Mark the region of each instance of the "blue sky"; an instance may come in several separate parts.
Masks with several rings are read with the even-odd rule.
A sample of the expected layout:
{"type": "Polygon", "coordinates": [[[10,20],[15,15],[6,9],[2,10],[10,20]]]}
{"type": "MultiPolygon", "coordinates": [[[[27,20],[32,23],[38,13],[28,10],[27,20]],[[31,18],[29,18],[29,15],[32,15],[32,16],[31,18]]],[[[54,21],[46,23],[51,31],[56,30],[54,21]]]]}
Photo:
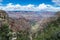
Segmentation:
{"type": "Polygon", "coordinates": [[[54,3],[50,0],[4,0],[0,3],[3,3],[5,5],[9,3],[17,4],[24,5],[33,4],[34,5],[38,5],[42,3],[51,4],[52,4],[54,3]]]}
{"type": "Polygon", "coordinates": [[[39,11],[43,10],[52,11],[60,11],[60,0],[0,0],[0,9],[5,10],[10,10],[10,11],[15,10],[19,10],[26,11],[24,10],[29,11],[39,11]]]}

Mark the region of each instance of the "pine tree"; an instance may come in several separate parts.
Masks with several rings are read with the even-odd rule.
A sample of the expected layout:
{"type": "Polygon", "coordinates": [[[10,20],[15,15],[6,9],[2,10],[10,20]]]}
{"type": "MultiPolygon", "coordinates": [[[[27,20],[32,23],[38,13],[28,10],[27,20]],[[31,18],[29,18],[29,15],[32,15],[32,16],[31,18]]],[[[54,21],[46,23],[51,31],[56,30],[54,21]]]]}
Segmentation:
{"type": "Polygon", "coordinates": [[[9,34],[8,36],[9,30],[9,26],[6,24],[4,24],[4,26],[3,24],[1,28],[0,26],[0,40],[9,40],[9,34]]]}

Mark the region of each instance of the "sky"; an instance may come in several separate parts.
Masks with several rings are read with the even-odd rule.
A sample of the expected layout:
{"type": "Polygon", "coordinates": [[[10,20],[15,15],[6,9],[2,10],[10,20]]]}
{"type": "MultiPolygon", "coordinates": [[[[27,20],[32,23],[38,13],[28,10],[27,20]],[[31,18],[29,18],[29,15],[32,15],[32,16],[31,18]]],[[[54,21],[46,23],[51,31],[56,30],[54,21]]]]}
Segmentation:
{"type": "Polygon", "coordinates": [[[56,11],[54,12],[59,11],[60,11],[60,0],[0,0],[0,8],[1,10],[12,11],[17,11],[15,10],[19,11],[17,10],[22,11],[56,11]]]}

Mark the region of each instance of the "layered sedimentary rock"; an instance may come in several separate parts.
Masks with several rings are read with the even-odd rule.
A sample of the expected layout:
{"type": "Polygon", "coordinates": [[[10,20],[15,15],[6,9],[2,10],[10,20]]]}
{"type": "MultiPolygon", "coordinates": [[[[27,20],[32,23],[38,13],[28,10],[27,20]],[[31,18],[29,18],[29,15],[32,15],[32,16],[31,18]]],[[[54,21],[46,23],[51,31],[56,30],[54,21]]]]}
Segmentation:
{"type": "Polygon", "coordinates": [[[9,18],[9,22],[10,28],[14,31],[26,30],[29,30],[30,29],[30,25],[29,21],[24,18],[18,18],[20,19],[13,18],[9,18]]]}
{"type": "Polygon", "coordinates": [[[0,27],[4,24],[8,24],[8,15],[5,11],[1,10],[0,11],[0,27]]]}

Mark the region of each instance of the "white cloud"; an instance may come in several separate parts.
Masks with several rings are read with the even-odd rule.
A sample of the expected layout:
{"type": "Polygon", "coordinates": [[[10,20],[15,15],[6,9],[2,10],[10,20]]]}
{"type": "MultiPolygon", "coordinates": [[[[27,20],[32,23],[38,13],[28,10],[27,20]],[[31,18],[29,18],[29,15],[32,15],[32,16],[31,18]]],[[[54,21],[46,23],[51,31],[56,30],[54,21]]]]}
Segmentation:
{"type": "Polygon", "coordinates": [[[47,5],[47,8],[44,10],[49,11],[56,11],[54,12],[59,11],[60,11],[60,7],[55,7],[51,5],[47,5]]]}
{"type": "Polygon", "coordinates": [[[39,9],[43,9],[47,8],[47,4],[46,6],[44,3],[40,4],[38,7],[39,9]]]}
{"type": "Polygon", "coordinates": [[[52,3],[53,1],[56,5],[60,6],[60,0],[52,0],[52,3]]]}
{"type": "Polygon", "coordinates": [[[42,11],[40,10],[49,11],[60,11],[60,7],[55,7],[51,5],[48,5],[43,3],[37,6],[31,4],[22,6],[23,5],[18,4],[14,5],[11,3],[10,3],[5,6],[0,6],[0,9],[8,11],[13,11],[17,10],[26,11],[42,11]]]}

